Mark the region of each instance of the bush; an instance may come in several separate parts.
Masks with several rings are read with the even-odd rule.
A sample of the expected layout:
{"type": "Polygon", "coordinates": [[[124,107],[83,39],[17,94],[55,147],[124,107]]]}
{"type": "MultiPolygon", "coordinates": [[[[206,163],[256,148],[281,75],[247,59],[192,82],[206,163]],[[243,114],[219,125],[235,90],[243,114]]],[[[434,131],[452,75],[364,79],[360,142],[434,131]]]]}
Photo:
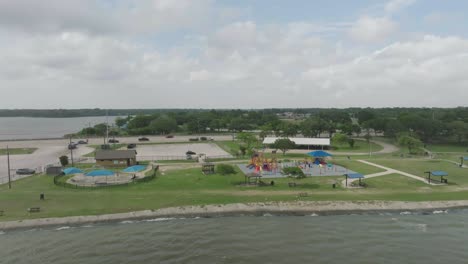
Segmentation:
{"type": "Polygon", "coordinates": [[[306,177],[302,170],[298,167],[287,167],[289,168],[284,168],[283,171],[284,174],[289,175],[296,178],[301,179],[306,177]]]}
{"type": "Polygon", "coordinates": [[[59,158],[60,162],[63,167],[68,165],[69,163],[69,161],[68,156],[67,156],[63,155],[65,156],[60,156],[59,158]]]}
{"type": "Polygon", "coordinates": [[[220,164],[216,166],[216,171],[217,173],[222,175],[235,174],[236,172],[233,166],[228,164],[220,164]]]}
{"type": "Polygon", "coordinates": [[[199,138],[189,138],[189,141],[199,141],[199,138]]]}
{"type": "Polygon", "coordinates": [[[200,137],[200,140],[203,141],[207,141],[207,137],[200,137]]]}

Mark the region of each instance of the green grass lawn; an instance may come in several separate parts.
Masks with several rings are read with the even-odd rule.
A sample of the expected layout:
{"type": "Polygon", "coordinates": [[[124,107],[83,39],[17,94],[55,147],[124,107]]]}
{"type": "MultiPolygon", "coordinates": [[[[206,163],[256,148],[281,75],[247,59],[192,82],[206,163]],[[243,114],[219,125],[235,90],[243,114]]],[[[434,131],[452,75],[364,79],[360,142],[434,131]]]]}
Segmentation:
{"type": "MultiPolygon", "coordinates": [[[[441,169],[449,172],[449,186],[430,186],[400,175],[388,175],[364,180],[370,187],[362,189],[345,189],[338,185],[334,190],[332,184],[344,180],[343,176],[325,177],[309,177],[305,179],[262,179],[266,183],[275,182],[274,186],[256,187],[241,186],[245,178],[239,171],[236,175],[222,176],[217,174],[203,175],[200,168],[169,170],[159,173],[157,178],[149,182],[101,189],[73,189],[55,186],[51,176],[37,175],[13,182],[13,187],[10,191],[6,185],[0,185],[0,209],[5,212],[0,221],[19,219],[104,214],[189,205],[194,205],[276,201],[295,201],[300,200],[323,201],[336,201],[388,200],[409,201],[440,200],[468,199],[468,191],[463,187],[468,187],[468,169],[460,169],[450,163],[441,161],[429,161],[410,159],[372,159],[377,163],[424,177],[423,171],[441,169]],[[28,214],[27,207],[41,207],[41,212],[28,214]],[[45,193],[46,201],[39,201],[39,193],[45,193]],[[296,182],[298,187],[289,187],[288,182],[296,182]],[[299,197],[299,193],[308,192],[308,197],[299,197]]],[[[382,171],[354,160],[339,160],[338,163],[358,172],[366,174],[382,171]]]]}
{"type": "Polygon", "coordinates": [[[411,159],[375,159],[370,161],[381,165],[395,169],[412,174],[418,176],[426,178],[427,176],[426,171],[433,171],[440,170],[448,172],[448,178],[449,184],[468,185],[468,169],[461,168],[454,164],[446,161],[440,160],[433,160],[411,159]]]}
{"type": "Polygon", "coordinates": [[[427,147],[426,148],[432,152],[454,152],[465,153],[467,157],[468,155],[468,146],[460,144],[429,144],[425,146],[427,147]]]}
{"type": "MultiPolygon", "coordinates": [[[[9,154],[12,155],[29,154],[30,154],[34,153],[37,149],[38,148],[9,148],[9,154]]],[[[7,155],[7,150],[5,149],[0,149],[0,155],[7,155]]]]}
{"type": "Polygon", "coordinates": [[[411,190],[416,191],[419,189],[435,188],[420,181],[402,175],[396,174],[390,174],[388,175],[365,179],[362,181],[367,184],[367,188],[376,189],[382,190],[387,189],[398,191],[405,190],[411,190]]]}
{"type": "Polygon", "coordinates": [[[342,166],[358,173],[364,174],[364,175],[376,173],[385,171],[386,170],[380,168],[363,163],[353,159],[347,160],[349,159],[336,159],[338,160],[334,160],[331,162],[341,166],[342,166]]]}
{"type": "Polygon", "coordinates": [[[216,141],[215,143],[221,148],[230,154],[235,156],[239,152],[239,148],[240,146],[238,141],[216,141]]]}

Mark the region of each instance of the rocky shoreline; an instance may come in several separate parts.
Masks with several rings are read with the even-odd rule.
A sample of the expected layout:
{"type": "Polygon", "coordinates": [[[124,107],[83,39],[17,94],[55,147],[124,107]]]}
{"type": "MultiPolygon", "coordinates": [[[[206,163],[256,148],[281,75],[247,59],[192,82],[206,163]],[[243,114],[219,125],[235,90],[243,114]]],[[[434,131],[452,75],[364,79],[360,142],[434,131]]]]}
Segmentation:
{"type": "Polygon", "coordinates": [[[320,202],[310,202],[306,201],[292,202],[281,202],[251,203],[245,204],[241,203],[220,205],[190,206],[165,208],[156,210],[148,210],[114,214],[63,217],[57,218],[43,218],[0,222],[0,230],[31,228],[37,228],[50,226],[86,224],[104,222],[115,222],[127,220],[136,220],[158,218],[181,217],[215,217],[245,215],[262,215],[268,213],[274,215],[307,215],[316,214],[320,215],[353,214],[378,212],[413,211],[428,211],[452,209],[468,208],[468,200],[460,201],[443,201],[421,202],[379,201],[351,202],[339,202],[335,201],[331,202],[324,201],[320,202]]]}

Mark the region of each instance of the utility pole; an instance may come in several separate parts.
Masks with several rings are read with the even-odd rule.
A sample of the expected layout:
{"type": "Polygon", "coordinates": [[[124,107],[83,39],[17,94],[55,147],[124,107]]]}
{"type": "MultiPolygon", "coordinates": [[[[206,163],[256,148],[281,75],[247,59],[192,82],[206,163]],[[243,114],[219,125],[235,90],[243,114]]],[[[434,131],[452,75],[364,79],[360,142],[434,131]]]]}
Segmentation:
{"type": "Polygon", "coordinates": [[[7,156],[8,172],[8,184],[10,190],[11,188],[11,180],[10,165],[9,150],[8,144],[7,146],[7,156]]]}
{"type": "Polygon", "coordinates": [[[72,141],[72,137],[70,137],[70,141],[69,145],[71,157],[71,161],[72,167],[74,166],[73,157],[73,148],[72,141]]]}
{"type": "MultiPolygon", "coordinates": [[[[108,110],[106,110],[106,137],[108,140],[109,136],[109,131],[108,116],[108,110]]],[[[106,142],[103,143],[106,144],[106,142]]]]}

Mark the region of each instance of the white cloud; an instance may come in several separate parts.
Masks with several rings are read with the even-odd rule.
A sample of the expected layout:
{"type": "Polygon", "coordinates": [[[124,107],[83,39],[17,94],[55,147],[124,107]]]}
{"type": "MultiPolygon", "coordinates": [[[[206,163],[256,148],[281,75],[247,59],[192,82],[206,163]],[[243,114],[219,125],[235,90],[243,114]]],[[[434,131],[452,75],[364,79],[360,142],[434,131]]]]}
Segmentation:
{"type": "Polygon", "coordinates": [[[94,34],[134,34],[158,32],[199,27],[209,25],[210,19],[222,19],[216,15],[212,0],[199,0],[195,1],[187,0],[134,0],[109,2],[90,0],[50,0],[46,1],[26,0],[15,0],[13,1],[0,1],[0,27],[20,29],[27,32],[54,33],[65,31],[79,31],[94,34]]]}
{"type": "Polygon", "coordinates": [[[381,42],[395,32],[398,26],[397,23],[388,18],[384,17],[375,17],[363,16],[357,20],[353,26],[349,29],[348,33],[354,40],[362,42],[381,42]]]}
{"type": "Polygon", "coordinates": [[[390,0],[385,6],[385,11],[388,13],[394,13],[399,11],[410,6],[416,2],[416,0],[390,0]]]}
{"type": "MultiPolygon", "coordinates": [[[[17,5],[0,2],[0,6],[17,13],[8,17],[0,16],[0,87],[3,96],[10,99],[2,103],[4,108],[28,107],[47,108],[109,107],[120,108],[144,107],[161,108],[186,107],[258,108],[263,107],[332,107],[357,106],[443,106],[466,105],[468,78],[468,40],[460,37],[443,37],[431,35],[392,43],[380,48],[373,48],[388,42],[398,25],[389,17],[362,17],[355,23],[317,23],[298,21],[286,24],[260,23],[252,19],[219,24],[213,29],[191,31],[174,44],[158,48],[153,43],[161,40],[156,37],[150,41],[141,41],[150,32],[183,29],[213,18],[213,1],[201,0],[196,7],[194,1],[142,0],[127,2],[121,1],[107,14],[81,6],[76,15],[58,2],[56,8],[64,10],[60,16],[35,4],[38,14],[28,13],[17,5]],[[99,23],[99,14],[111,24],[99,23]],[[342,36],[348,33],[359,45],[342,36]],[[121,18],[121,22],[115,22],[114,18],[121,18]],[[31,23],[26,19],[31,14],[31,23]]],[[[85,1],[86,5],[94,7],[95,1],[85,1]]],[[[35,1],[17,0],[25,5],[35,1]]],[[[0,14],[7,15],[6,11],[0,9],[0,14]]]]}
{"type": "Polygon", "coordinates": [[[334,92],[344,98],[348,98],[351,105],[370,106],[427,106],[431,105],[450,106],[465,105],[462,98],[468,95],[464,87],[468,82],[468,76],[464,75],[468,68],[466,61],[468,57],[468,40],[454,37],[443,38],[434,36],[427,36],[418,41],[399,43],[392,44],[367,56],[363,56],[347,62],[320,68],[312,68],[302,73],[304,83],[312,84],[325,90],[334,92]]]}

